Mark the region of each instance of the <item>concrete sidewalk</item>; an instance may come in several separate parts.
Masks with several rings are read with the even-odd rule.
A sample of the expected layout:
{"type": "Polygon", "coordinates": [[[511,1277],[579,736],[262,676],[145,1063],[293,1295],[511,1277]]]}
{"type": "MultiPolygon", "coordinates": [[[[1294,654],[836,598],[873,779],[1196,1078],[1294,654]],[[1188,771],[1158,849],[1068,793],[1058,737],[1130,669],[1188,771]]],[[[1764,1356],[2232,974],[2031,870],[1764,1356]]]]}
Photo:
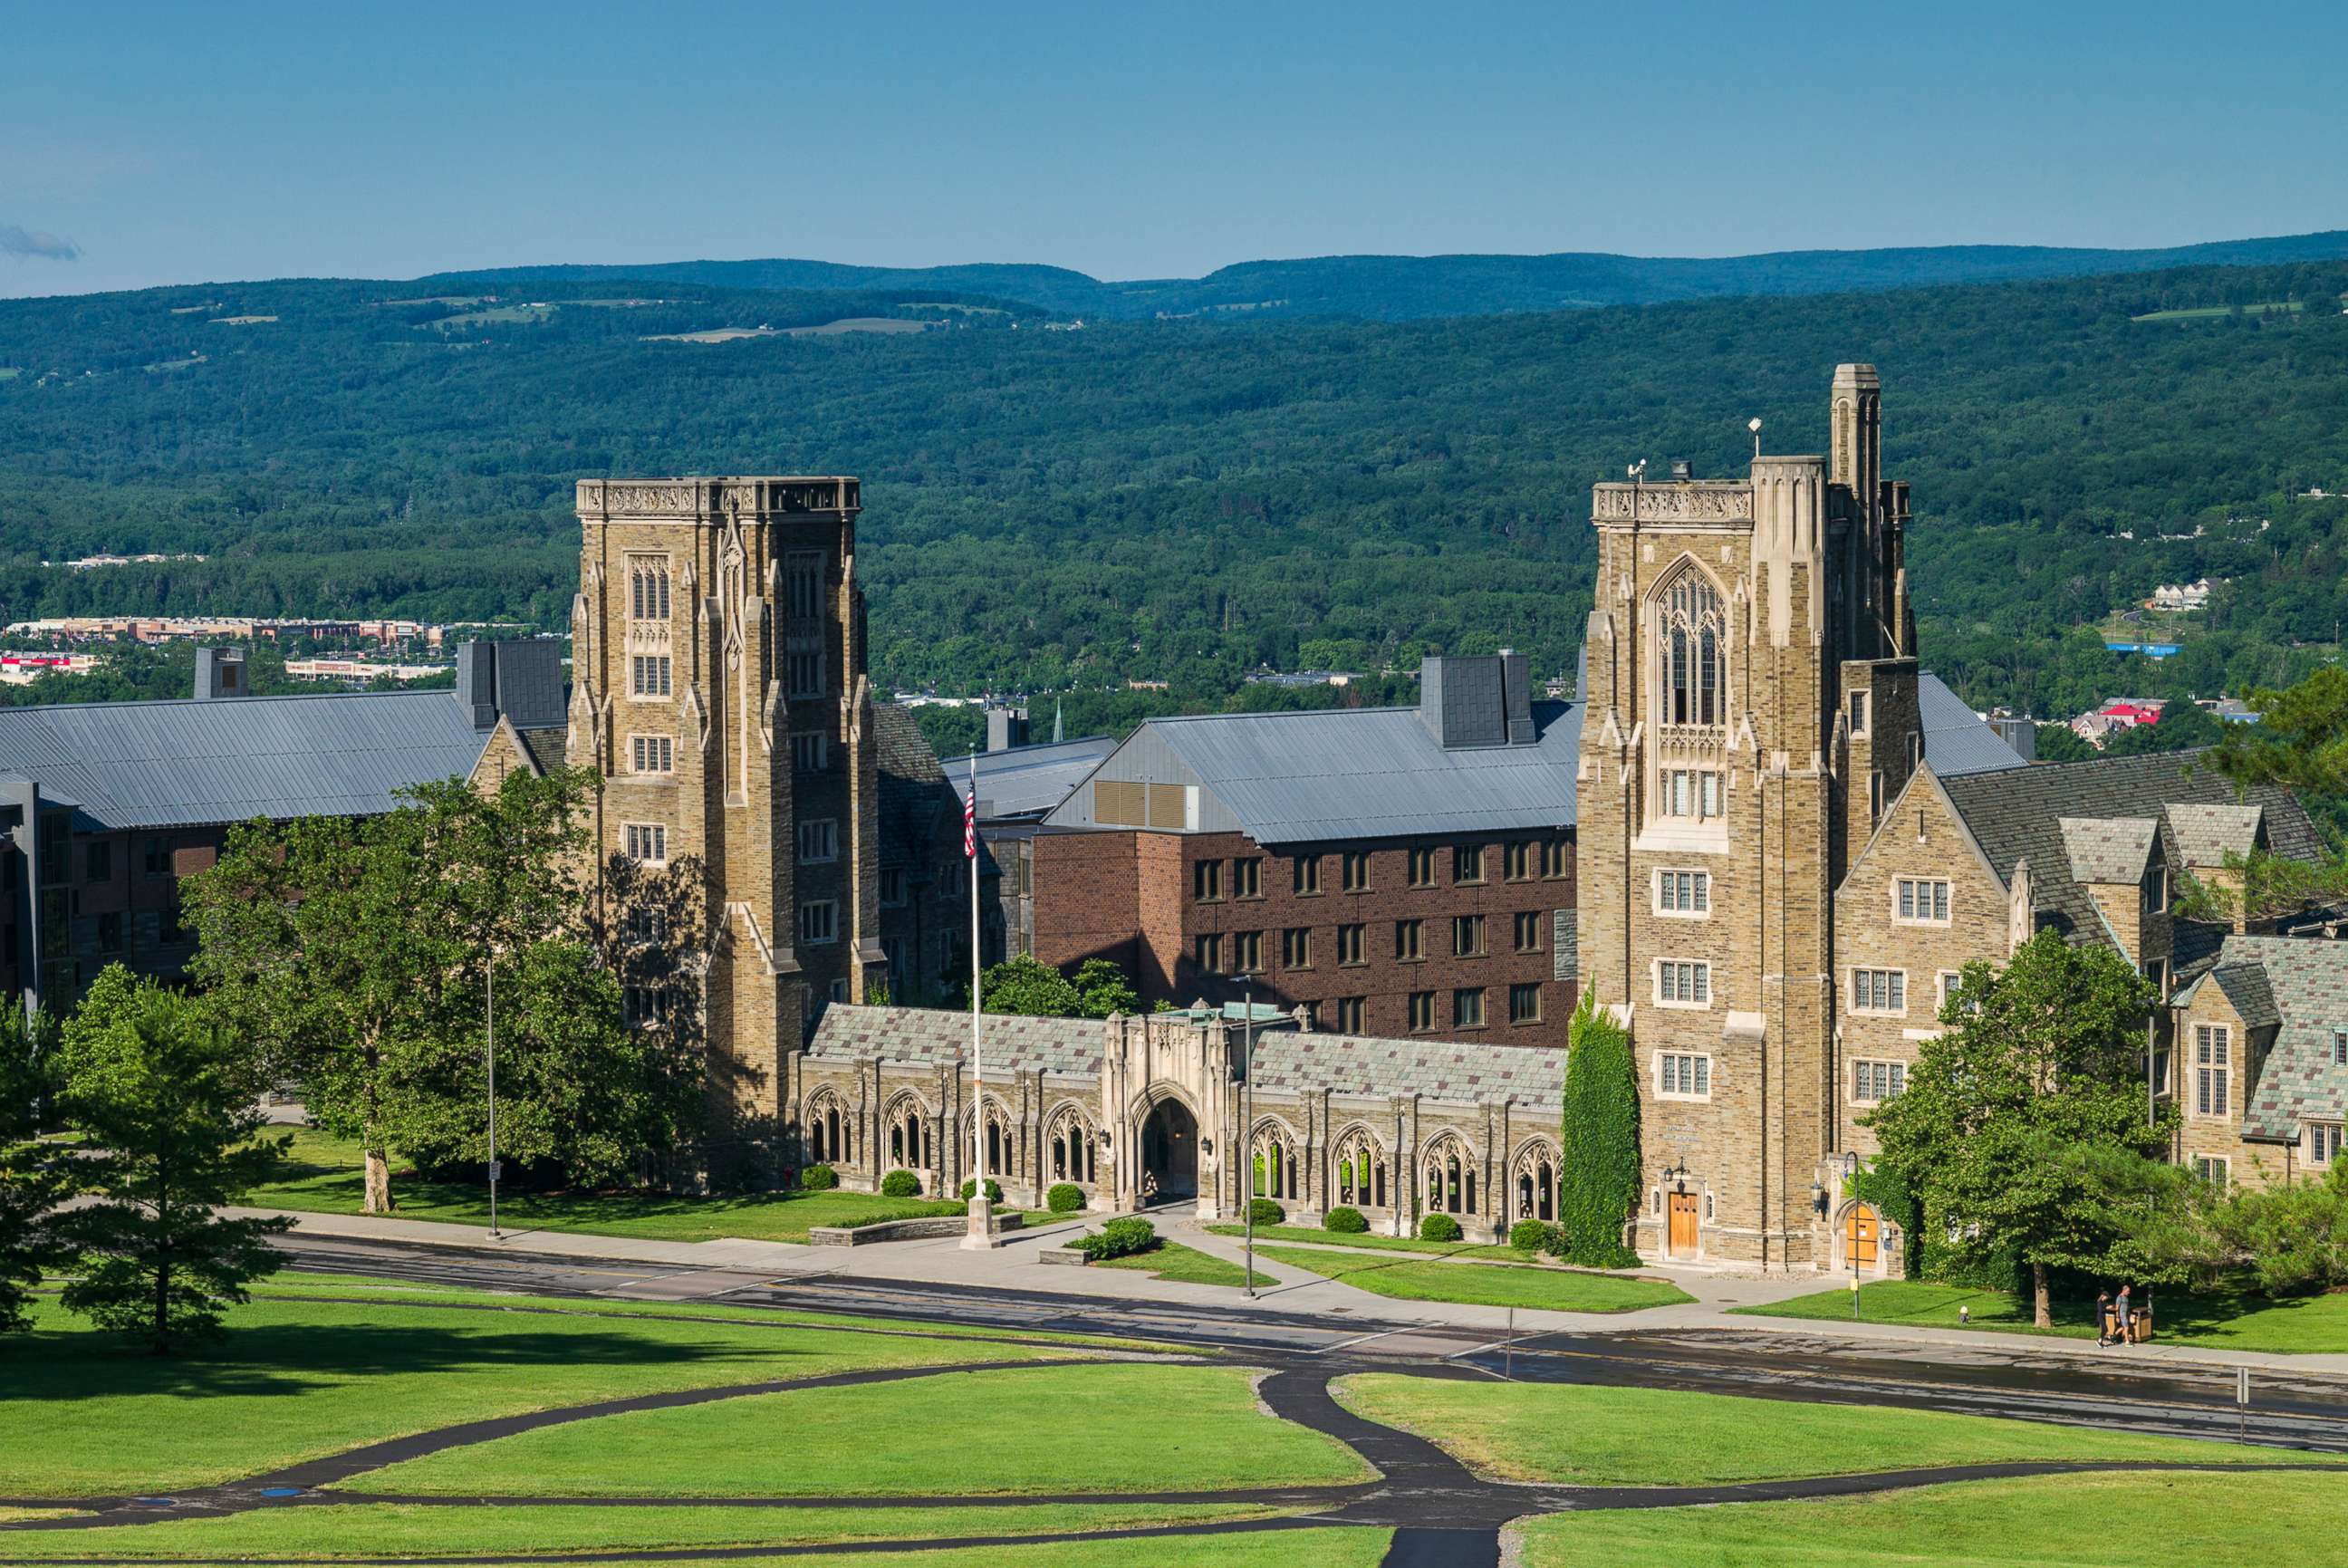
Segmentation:
{"type": "MultiPolygon", "coordinates": [[[[549,1230],[506,1231],[496,1240],[477,1224],[238,1208],[231,1214],[292,1218],[300,1233],[315,1236],[461,1248],[498,1253],[603,1260],[695,1274],[692,1295],[711,1295],[763,1280],[840,1274],[863,1280],[952,1284],[1145,1303],[1177,1303],[1242,1315],[1258,1312],[1364,1319],[1380,1324],[1468,1328],[1502,1337],[1552,1333],[1766,1333],[1869,1346],[1888,1356],[1930,1347],[2001,1360],[2049,1357],[2090,1358],[2115,1369],[2128,1363],[2253,1368],[2306,1377],[2348,1377],[2348,1354],[2282,1355],[2157,1343],[2102,1350],[2090,1340],[1993,1331],[1967,1331],[1890,1324],[1732,1315],[1730,1310],[1835,1288],[1840,1277],[1808,1272],[1765,1276],[1643,1266],[1640,1274],[1669,1280],[1697,1299],[1690,1303],[1619,1314],[1564,1313],[1384,1297],[1259,1256],[1256,1271],[1275,1280],[1252,1301],[1237,1288],[1154,1279],[1143,1272],[1046,1266],[1035,1255],[1111,1216],[1087,1215],[1008,1233],[998,1250],[964,1251],[956,1237],[844,1248],[738,1239],[683,1243],[549,1230]]],[[[1241,1239],[1212,1234],[1194,1220],[1162,1212],[1152,1217],[1167,1239],[1236,1264],[1243,1257],[1241,1239]]],[[[651,1294],[658,1283],[648,1277],[624,1294],[651,1294]]],[[[1395,1262],[1427,1261],[1423,1254],[1395,1253],[1395,1262]]]]}

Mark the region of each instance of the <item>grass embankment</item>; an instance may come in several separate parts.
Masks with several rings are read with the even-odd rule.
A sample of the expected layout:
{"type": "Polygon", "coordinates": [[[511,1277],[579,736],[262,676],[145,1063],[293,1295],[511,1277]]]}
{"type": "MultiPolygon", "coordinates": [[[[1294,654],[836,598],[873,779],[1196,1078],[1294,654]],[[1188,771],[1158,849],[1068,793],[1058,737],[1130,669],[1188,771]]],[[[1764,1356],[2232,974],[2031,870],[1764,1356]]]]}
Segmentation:
{"type": "Polygon", "coordinates": [[[1385,1297],[1568,1312],[1620,1313],[1690,1302],[1694,1299],[1668,1283],[1546,1267],[1471,1264],[1303,1250],[1291,1247],[1258,1247],[1263,1258],[1332,1278],[1385,1297]]]}
{"type": "Polygon", "coordinates": [[[372,1494],[462,1495],[478,1493],[490,1473],[503,1493],[551,1496],[802,1496],[1001,1494],[1148,1490],[1173,1492],[1246,1486],[1340,1484],[1371,1479],[1363,1460],[1334,1439],[1269,1415],[1256,1405],[1252,1373],[1243,1368],[1104,1365],[946,1375],[901,1383],[812,1389],[686,1408],[619,1415],[533,1431],[390,1467],[352,1483],[372,1494]]]}
{"type": "MultiPolygon", "coordinates": [[[[839,1191],[712,1196],[632,1191],[536,1193],[508,1189],[500,1193],[499,1220],[503,1228],[607,1234],[686,1243],[729,1238],[805,1243],[810,1227],[859,1225],[887,1220],[948,1216],[967,1212],[965,1204],[952,1199],[899,1199],[839,1191]]],[[[358,1146],[312,1129],[296,1129],[289,1164],[280,1180],[252,1191],[243,1201],[254,1207],[358,1215],[364,1208],[363,1170],[358,1146]]],[[[394,1163],[395,1218],[487,1225],[487,1191],[480,1182],[430,1180],[394,1163]]]]}
{"type": "MultiPolygon", "coordinates": [[[[417,1293],[384,1294],[358,1305],[307,1299],[298,1292],[268,1295],[232,1312],[224,1343],[184,1358],[153,1358],[46,1300],[36,1305],[36,1331],[0,1340],[0,1496],[60,1498],[217,1483],[392,1437],[489,1417],[654,1392],[808,1377],[857,1368],[1080,1357],[1081,1348],[1036,1348],[972,1338],[905,1336],[879,1323],[829,1329],[789,1318],[730,1323],[658,1306],[664,1316],[571,1302],[553,1311],[452,1312],[417,1293]]],[[[511,1297],[480,1297],[513,1310],[526,1305],[511,1297]]]]}
{"type": "Polygon", "coordinates": [[[1694,1392],[1530,1383],[1495,1385],[1364,1373],[1341,1381],[1340,1402],[1369,1419],[1406,1429],[1435,1442],[1472,1468],[1498,1480],[1616,1485],[1735,1482],[2010,1460],[2151,1460],[2216,1465],[2294,1460],[2306,1457],[2269,1448],[2096,1430],[1963,1414],[1771,1400],[1694,1392]]]}
{"type": "Polygon", "coordinates": [[[1737,1564],[1744,1568],[1904,1568],[1931,1563],[1996,1564],[2000,1568],[2135,1568],[2146,1563],[2190,1563],[2196,1568],[2270,1568],[2278,1563],[2338,1564],[2348,1561],[2340,1534],[2341,1482],[2323,1475],[2186,1473],[2150,1475],[2082,1475],[1969,1482],[1871,1497],[1652,1511],[1593,1511],[1539,1518],[1522,1528],[1521,1568],[1616,1568],[1624,1563],[1737,1564]]]}
{"type": "Polygon", "coordinates": [[[318,1559],[393,1555],[457,1556],[486,1563],[536,1553],[675,1549],[717,1549],[1039,1532],[1067,1533],[1273,1515],[1278,1510],[1254,1505],[1100,1503],[947,1508],[762,1509],[711,1507],[580,1507],[464,1508],[398,1504],[323,1505],[68,1532],[15,1532],[0,1537],[0,1559],[161,1558],[177,1560],[318,1559]]]}
{"type": "Polygon", "coordinates": [[[1301,1563],[1315,1568],[1378,1568],[1393,1542],[1390,1530],[1357,1527],[1287,1528],[1232,1535],[1149,1537],[1114,1541],[1007,1545],[920,1553],[918,1557],[860,1553],[823,1558],[826,1568],[1294,1568],[1301,1563]]]}
{"type": "MultiPolygon", "coordinates": [[[[2155,1336],[2161,1343],[2269,1353],[2348,1353],[2348,1291],[2277,1299],[2240,1292],[2154,1291],[2155,1336]]],[[[1861,1286],[1859,1315],[1863,1321],[2037,1334],[2092,1339],[2096,1333],[2092,1299],[2058,1300],[2052,1329],[2035,1328],[2029,1303],[2011,1293],[1914,1281],[1882,1281],[1861,1286]],[[1970,1323],[1960,1322],[1960,1310],[1970,1308],[1970,1323]]],[[[1851,1315],[1850,1293],[1844,1287],[1734,1310],[1750,1315],[1849,1321],[1851,1315]]]]}
{"type": "MultiPolygon", "coordinates": [[[[1176,1243],[1163,1241],[1148,1252],[1097,1262],[1088,1266],[1143,1272],[1156,1278],[1180,1282],[1241,1288],[1249,1283],[1249,1273],[1242,1264],[1227,1261],[1176,1243]]],[[[1259,1270],[1253,1275],[1253,1284],[1266,1287],[1277,1282],[1259,1270]]]]}
{"type": "MultiPolygon", "coordinates": [[[[1290,1242],[1346,1247],[1360,1250],[1395,1252],[1447,1257],[1483,1258],[1495,1261],[1536,1264],[1541,1261],[1541,1253],[1507,1246],[1468,1243],[1445,1243],[1407,1237],[1383,1236],[1363,1233],[1338,1233],[1313,1227],[1280,1225],[1257,1227],[1253,1233],[1257,1243],[1290,1242]]],[[[1244,1237],[1244,1226],[1235,1224],[1218,1224],[1206,1227],[1211,1233],[1234,1238],[1244,1237]]]]}

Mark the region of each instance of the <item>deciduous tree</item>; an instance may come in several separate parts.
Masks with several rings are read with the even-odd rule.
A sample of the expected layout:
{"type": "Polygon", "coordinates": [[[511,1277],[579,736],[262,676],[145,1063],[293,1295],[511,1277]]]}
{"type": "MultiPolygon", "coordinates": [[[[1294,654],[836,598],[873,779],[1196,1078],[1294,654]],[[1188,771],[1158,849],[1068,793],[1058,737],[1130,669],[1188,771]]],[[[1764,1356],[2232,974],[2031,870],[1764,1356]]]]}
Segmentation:
{"type": "Polygon", "coordinates": [[[2112,1177],[2115,1160],[2155,1157],[2165,1149],[2176,1113],[2172,1106],[2147,1119],[2141,1073],[2152,989],[2121,955],[2104,946],[2073,946],[2046,931],[2022,946],[2003,969],[1974,961],[1941,1016],[1947,1032],[1923,1044],[1904,1091],[1871,1115],[1884,1161],[1906,1179],[1956,1262],[1982,1261],[2014,1253],[2032,1269],[2034,1321],[2051,1326],[2051,1271],[2059,1267],[2126,1270],[2142,1263],[2127,1250],[2127,1206],[2112,1177]]]}

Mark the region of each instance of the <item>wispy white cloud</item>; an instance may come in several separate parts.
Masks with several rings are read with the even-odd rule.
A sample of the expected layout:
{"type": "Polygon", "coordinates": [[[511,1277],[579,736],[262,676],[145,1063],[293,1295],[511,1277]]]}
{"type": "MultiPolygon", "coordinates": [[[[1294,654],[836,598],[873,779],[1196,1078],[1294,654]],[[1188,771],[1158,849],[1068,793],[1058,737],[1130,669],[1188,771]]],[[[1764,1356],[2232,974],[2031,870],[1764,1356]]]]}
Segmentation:
{"type": "Polygon", "coordinates": [[[18,258],[39,258],[64,261],[77,261],[83,255],[80,247],[68,239],[44,232],[28,230],[14,224],[0,223],[0,254],[18,258]]]}

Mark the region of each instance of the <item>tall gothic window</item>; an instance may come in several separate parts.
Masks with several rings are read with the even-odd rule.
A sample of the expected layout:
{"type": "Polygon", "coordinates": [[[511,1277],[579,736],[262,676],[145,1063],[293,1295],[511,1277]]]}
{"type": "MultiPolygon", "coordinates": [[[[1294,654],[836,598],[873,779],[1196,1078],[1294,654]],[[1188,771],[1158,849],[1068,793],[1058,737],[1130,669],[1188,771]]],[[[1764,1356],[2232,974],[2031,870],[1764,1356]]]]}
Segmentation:
{"type": "Polygon", "coordinates": [[[1663,685],[1663,721],[1674,725],[1717,727],[1726,723],[1724,666],[1725,621],[1719,595],[1704,574],[1690,565],[1673,580],[1660,598],[1658,634],[1666,647],[1663,685]]]}

